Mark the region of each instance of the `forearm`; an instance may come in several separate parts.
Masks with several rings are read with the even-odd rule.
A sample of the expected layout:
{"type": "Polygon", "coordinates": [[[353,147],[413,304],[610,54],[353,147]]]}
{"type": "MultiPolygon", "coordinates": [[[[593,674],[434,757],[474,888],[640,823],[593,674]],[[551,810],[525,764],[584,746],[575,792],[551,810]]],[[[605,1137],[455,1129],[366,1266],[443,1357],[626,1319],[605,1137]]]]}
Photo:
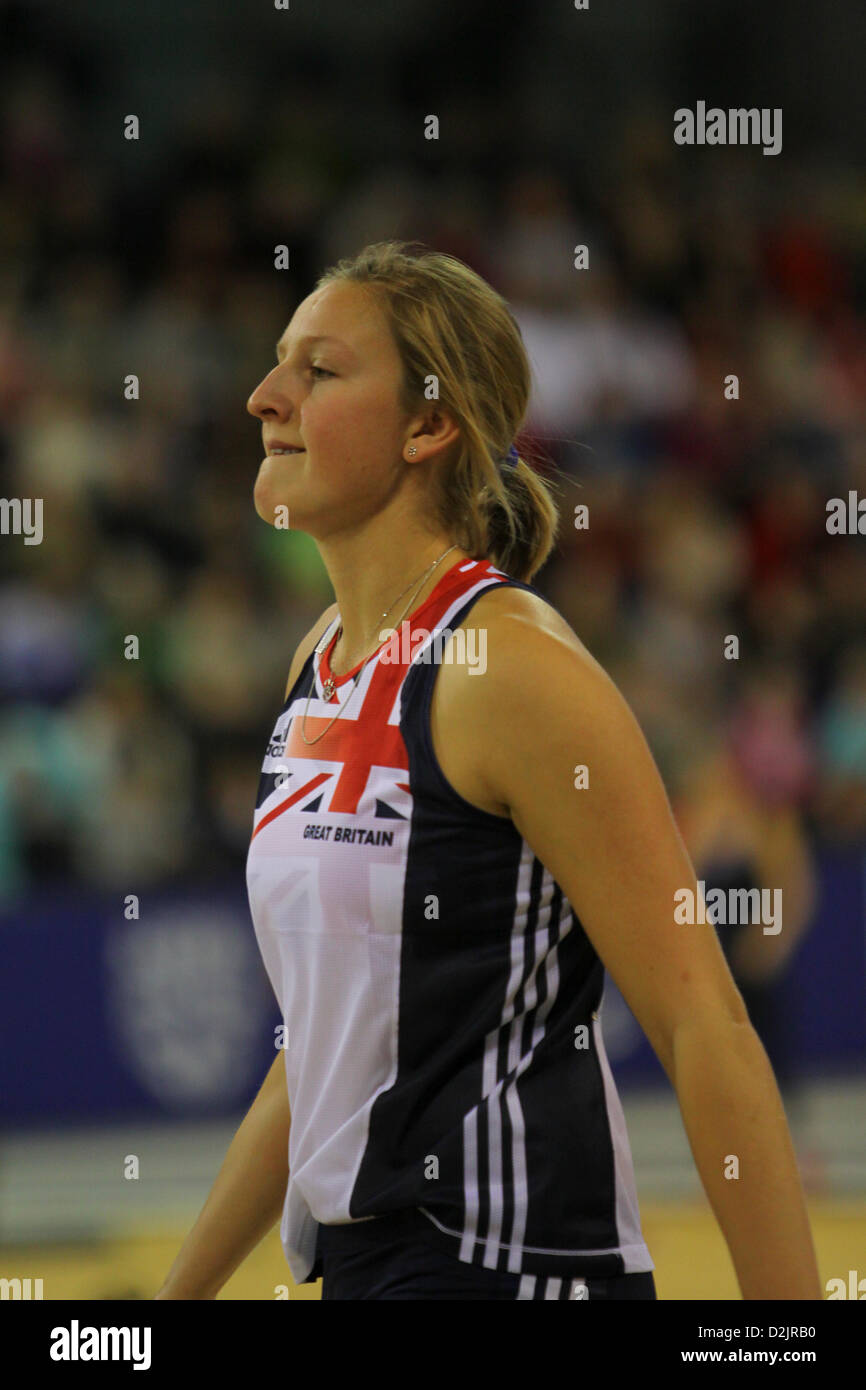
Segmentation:
{"type": "Polygon", "coordinates": [[[288,1146],[290,1119],[283,1053],[279,1052],[261,1088],[233,1140],[207,1200],[156,1298],[174,1299],[212,1299],[242,1261],[279,1219],[288,1180],[288,1146]]]}
{"type": "Polygon", "coordinates": [[[701,1022],[680,1027],[673,1042],[673,1080],[690,1145],[708,1198],[728,1245],[744,1299],[822,1299],[819,1274],[796,1157],[779,1091],[765,1050],[753,1028],[731,1022],[708,1025],[701,1022]],[[736,1158],[738,1176],[725,1176],[733,1171],[736,1158]]]}

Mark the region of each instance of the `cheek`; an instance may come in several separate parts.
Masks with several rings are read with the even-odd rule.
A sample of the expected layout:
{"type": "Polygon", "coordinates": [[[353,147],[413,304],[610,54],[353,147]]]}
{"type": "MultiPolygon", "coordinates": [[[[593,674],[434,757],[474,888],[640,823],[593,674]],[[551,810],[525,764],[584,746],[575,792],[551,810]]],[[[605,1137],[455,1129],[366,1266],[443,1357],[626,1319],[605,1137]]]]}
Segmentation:
{"type": "Polygon", "coordinates": [[[324,385],[320,396],[315,392],[304,401],[300,413],[300,431],[309,452],[311,474],[323,481],[331,479],[342,488],[351,487],[353,478],[364,488],[369,488],[371,476],[381,472],[384,457],[400,447],[398,433],[399,421],[391,393],[368,385],[364,390],[328,392],[324,385]]]}
{"type": "Polygon", "coordinates": [[[302,403],[300,414],[303,429],[319,439],[347,442],[361,433],[368,437],[371,433],[385,434],[390,428],[395,411],[390,393],[382,389],[379,383],[368,383],[362,387],[359,382],[350,389],[338,382],[320,384],[302,403]]]}
{"type": "Polygon", "coordinates": [[[369,421],[369,408],[365,409],[362,402],[348,400],[333,393],[330,399],[311,397],[305,401],[301,411],[301,429],[305,443],[311,447],[334,449],[347,445],[356,436],[366,415],[369,421]]]}

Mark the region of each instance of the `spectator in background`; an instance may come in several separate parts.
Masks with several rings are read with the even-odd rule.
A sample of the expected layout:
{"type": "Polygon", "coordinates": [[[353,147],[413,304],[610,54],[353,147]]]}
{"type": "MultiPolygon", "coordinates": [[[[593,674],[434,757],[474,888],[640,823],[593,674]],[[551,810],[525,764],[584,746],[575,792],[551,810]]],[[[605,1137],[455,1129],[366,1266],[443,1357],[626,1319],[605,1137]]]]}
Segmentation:
{"type": "MultiPolygon", "coordinates": [[[[676,818],[706,894],[720,888],[727,898],[731,889],[758,890],[780,891],[782,929],[777,933],[764,933],[762,924],[718,922],[719,940],[753,1024],[769,1054],[793,1127],[802,1126],[804,1115],[800,1080],[793,1059],[797,1023],[781,989],[788,967],[811,924],[816,903],[816,880],[802,812],[813,788],[816,764],[805,720],[799,679],[794,669],[774,667],[750,677],[724,737],[718,738],[681,784],[675,803],[676,818]]],[[[821,1185],[821,1156],[812,1150],[801,1150],[804,1180],[813,1189],[821,1185]]]]}
{"type": "Polygon", "coordinates": [[[819,720],[818,735],[821,758],[818,809],[824,830],[837,842],[854,845],[866,840],[866,643],[848,652],[843,660],[838,680],[819,720]]]}

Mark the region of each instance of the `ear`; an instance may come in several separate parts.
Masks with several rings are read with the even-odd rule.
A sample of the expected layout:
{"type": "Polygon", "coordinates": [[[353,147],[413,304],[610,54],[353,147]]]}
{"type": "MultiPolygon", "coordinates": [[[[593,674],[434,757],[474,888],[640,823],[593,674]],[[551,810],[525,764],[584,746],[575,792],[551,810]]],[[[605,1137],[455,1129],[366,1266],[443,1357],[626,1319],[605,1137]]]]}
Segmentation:
{"type": "Polygon", "coordinates": [[[448,450],[460,440],[461,430],[451,414],[436,404],[432,404],[430,409],[416,416],[411,422],[404,444],[404,450],[413,445],[417,451],[411,462],[418,463],[433,459],[441,459],[448,450]]]}

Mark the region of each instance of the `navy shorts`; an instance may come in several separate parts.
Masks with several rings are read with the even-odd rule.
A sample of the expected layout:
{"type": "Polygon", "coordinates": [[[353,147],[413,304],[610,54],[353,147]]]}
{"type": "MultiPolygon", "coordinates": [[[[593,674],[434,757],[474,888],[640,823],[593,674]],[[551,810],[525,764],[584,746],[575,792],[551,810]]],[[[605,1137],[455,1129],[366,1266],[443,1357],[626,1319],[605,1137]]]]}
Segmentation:
{"type": "Polygon", "coordinates": [[[568,1277],[504,1273],[465,1263],[420,1239],[412,1211],[394,1213],[368,1221],[318,1227],[317,1256],[322,1268],[322,1299],[422,1299],[591,1300],[653,1299],[657,1297],[652,1272],[606,1277],[568,1277]]]}

